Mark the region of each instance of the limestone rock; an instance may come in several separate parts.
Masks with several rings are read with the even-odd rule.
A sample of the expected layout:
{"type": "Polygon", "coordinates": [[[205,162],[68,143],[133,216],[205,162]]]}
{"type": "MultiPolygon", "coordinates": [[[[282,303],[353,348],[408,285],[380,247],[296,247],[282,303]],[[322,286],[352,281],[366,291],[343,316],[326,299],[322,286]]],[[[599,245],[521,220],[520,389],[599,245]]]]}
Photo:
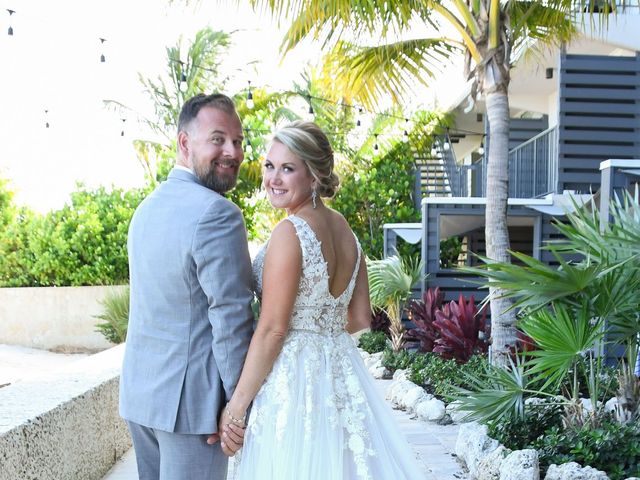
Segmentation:
{"type": "Polygon", "coordinates": [[[429,398],[424,400],[416,405],[415,410],[418,417],[422,420],[430,422],[440,422],[445,416],[446,410],[445,405],[443,402],[432,396],[429,398]]]}
{"type": "Polygon", "coordinates": [[[544,479],[546,480],[608,480],[606,473],[591,467],[581,467],[577,462],[571,462],[560,465],[551,464],[544,479]]]}
{"type": "Polygon", "coordinates": [[[500,476],[500,468],[506,456],[510,454],[512,451],[501,445],[479,461],[476,473],[477,480],[499,480],[500,476]]]}
{"type": "Polygon", "coordinates": [[[539,480],[540,475],[539,466],[538,452],[533,449],[515,450],[507,456],[500,465],[499,473],[500,472],[499,480],[539,480]]]}
{"type": "Polygon", "coordinates": [[[499,444],[497,440],[490,438],[487,434],[487,427],[476,422],[461,423],[455,448],[455,453],[466,465],[472,477],[476,477],[477,470],[479,462],[485,457],[498,448],[499,444]]]}
{"type": "Polygon", "coordinates": [[[401,406],[405,408],[408,412],[414,412],[416,405],[425,399],[427,395],[426,391],[421,387],[416,385],[414,388],[409,389],[401,399],[401,406]]]}

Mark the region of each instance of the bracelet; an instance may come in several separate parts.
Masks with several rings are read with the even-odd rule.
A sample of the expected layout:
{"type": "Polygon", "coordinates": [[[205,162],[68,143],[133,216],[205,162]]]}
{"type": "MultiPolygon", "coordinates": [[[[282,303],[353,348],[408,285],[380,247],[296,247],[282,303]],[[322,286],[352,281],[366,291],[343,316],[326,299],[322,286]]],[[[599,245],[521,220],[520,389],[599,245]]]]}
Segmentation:
{"type": "Polygon", "coordinates": [[[226,411],[227,415],[231,421],[233,423],[239,426],[244,426],[245,424],[246,416],[246,412],[245,415],[244,414],[242,418],[237,418],[233,416],[230,412],[228,408],[226,408],[226,411]]]}

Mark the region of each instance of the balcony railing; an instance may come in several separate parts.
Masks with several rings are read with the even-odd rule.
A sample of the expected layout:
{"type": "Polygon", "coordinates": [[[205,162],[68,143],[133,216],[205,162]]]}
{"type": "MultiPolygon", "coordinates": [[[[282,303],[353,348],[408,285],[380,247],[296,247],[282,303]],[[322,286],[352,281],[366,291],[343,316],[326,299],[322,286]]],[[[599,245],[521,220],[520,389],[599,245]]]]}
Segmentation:
{"type": "MultiPolygon", "coordinates": [[[[533,198],[540,197],[546,194],[555,192],[557,187],[558,163],[558,130],[556,126],[541,133],[512,149],[509,153],[509,198],[533,198]]],[[[486,196],[486,164],[487,158],[485,154],[479,165],[480,169],[478,173],[482,179],[481,186],[481,196],[486,196]]]]}

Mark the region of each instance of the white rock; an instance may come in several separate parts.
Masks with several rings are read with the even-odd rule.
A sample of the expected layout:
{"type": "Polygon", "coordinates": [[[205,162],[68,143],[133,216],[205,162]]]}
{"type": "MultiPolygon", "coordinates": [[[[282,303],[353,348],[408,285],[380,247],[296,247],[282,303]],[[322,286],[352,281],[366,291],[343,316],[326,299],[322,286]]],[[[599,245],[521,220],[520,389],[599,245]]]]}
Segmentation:
{"type": "Polygon", "coordinates": [[[371,355],[368,352],[360,348],[358,349],[360,354],[364,361],[366,359],[371,355]]]}
{"type": "Polygon", "coordinates": [[[401,408],[401,401],[404,396],[409,389],[416,387],[416,385],[409,381],[405,380],[400,380],[402,381],[393,382],[387,391],[386,399],[396,406],[401,408]]]}
{"type": "Polygon", "coordinates": [[[417,416],[424,421],[437,422],[443,419],[446,412],[445,403],[432,396],[430,398],[418,403],[415,409],[417,416]]]}
{"type": "Polygon", "coordinates": [[[490,438],[487,434],[487,427],[476,422],[468,422],[460,425],[455,448],[456,455],[464,462],[468,469],[471,476],[476,477],[477,468],[480,461],[500,446],[498,441],[490,438]]]}
{"type": "Polygon", "coordinates": [[[546,480],[608,480],[606,473],[591,467],[581,467],[577,462],[571,462],[560,465],[551,464],[544,479],[546,480]]]}
{"type": "Polygon", "coordinates": [[[460,403],[459,401],[455,401],[450,403],[446,407],[446,412],[454,423],[464,423],[470,421],[467,417],[469,412],[459,410],[460,403]]]}
{"type": "Polygon", "coordinates": [[[476,473],[477,480],[498,480],[500,477],[500,467],[506,457],[512,451],[501,445],[479,461],[476,473]]]}
{"type": "Polygon", "coordinates": [[[499,480],[539,480],[540,475],[538,453],[535,449],[514,450],[501,462],[499,480]]]}
{"type": "Polygon", "coordinates": [[[618,397],[614,397],[610,399],[605,403],[605,412],[616,412],[618,408],[618,397]]]}
{"type": "Polygon", "coordinates": [[[401,404],[407,411],[412,412],[414,411],[417,404],[423,400],[424,400],[427,394],[425,390],[421,387],[416,385],[414,388],[409,389],[401,399],[401,404]]]}
{"type": "Polygon", "coordinates": [[[407,370],[405,369],[399,369],[394,372],[393,377],[393,381],[398,380],[396,381],[404,380],[408,380],[407,375],[407,370]]]}
{"type": "Polygon", "coordinates": [[[381,379],[383,378],[386,371],[386,368],[381,365],[376,368],[370,368],[369,370],[374,379],[381,379]]]}

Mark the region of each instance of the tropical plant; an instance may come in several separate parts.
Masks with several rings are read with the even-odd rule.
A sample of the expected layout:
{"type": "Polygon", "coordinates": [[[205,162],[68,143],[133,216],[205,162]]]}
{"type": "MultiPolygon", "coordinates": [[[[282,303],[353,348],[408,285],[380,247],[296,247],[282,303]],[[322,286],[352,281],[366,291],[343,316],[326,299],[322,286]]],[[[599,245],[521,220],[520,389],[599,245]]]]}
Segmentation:
{"type": "Polygon", "coordinates": [[[410,300],[407,308],[411,322],[414,324],[414,328],[407,331],[406,335],[406,339],[414,344],[418,346],[418,351],[425,353],[433,351],[435,342],[439,335],[438,330],[434,325],[436,318],[436,312],[441,308],[444,298],[444,293],[440,291],[439,286],[434,289],[430,288],[424,292],[421,300],[410,300]]]}
{"type": "MultiPolygon", "coordinates": [[[[417,84],[426,84],[438,71],[437,67],[462,47],[465,57],[465,77],[473,79],[472,98],[478,93],[484,97],[491,136],[488,154],[486,218],[486,244],[488,257],[496,261],[509,262],[509,242],[507,226],[509,104],[510,69],[515,58],[512,52],[531,51],[534,40],[543,45],[568,41],[577,31],[573,19],[574,11],[595,12],[591,0],[551,0],[543,2],[482,0],[445,2],[438,0],[419,2],[350,2],[340,1],[324,2],[321,9],[316,1],[250,0],[253,7],[269,9],[279,17],[291,19],[289,29],[282,44],[282,50],[286,53],[307,38],[318,39],[333,49],[324,61],[327,81],[337,86],[345,99],[355,99],[364,105],[372,105],[388,94],[396,101],[406,95],[417,84]],[[434,38],[415,38],[415,23],[422,23],[429,31],[438,30],[443,22],[454,28],[460,38],[450,39],[439,34],[434,38]],[[345,41],[348,32],[351,38],[376,38],[376,46],[365,46],[345,41]]],[[[491,286],[491,308],[494,361],[504,365],[515,336],[515,318],[512,311],[506,313],[509,301],[491,286]]]]}
{"type": "Polygon", "coordinates": [[[126,339],[129,317],[129,310],[130,290],[128,286],[126,288],[110,291],[105,295],[104,299],[100,301],[103,311],[103,313],[94,317],[99,319],[104,322],[96,324],[97,331],[103,334],[106,339],[112,343],[118,344],[124,342],[126,339]]]}
{"type": "Polygon", "coordinates": [[[376,331],[372,331],[363,333],[359,338],[358,347],[371,354],[380,352],[384,351],[387,344],[387,336],[382,332],[376,331]]]}
{"type": "Polygon", "coordinates": [[[436,318],[432,326],[437,329],[439,336],[435,341],[433,352],[438,354],[445,358],[454,359],[462,364],[474,355],[487,352],[487,344],[485,340],[486,308],[482,308],[478,311],[473,294],[467,302],[461,293],[457,302],[452,301],[434,313],[436,318]]]}
{"type": "Polygon", "coordinates": [[[423,278],[422,272],[423,268],[422,262],[415,258],[405,259],[398,256],[394,256],[379,260],[369,261],[367,265],[371,303],[373,307],[384,309],[390,320],[390,334],[393,351],[398,351],[402,348],[404,341],[404,330],[402,319],[405,303],[411,294],[413,286],[423,278]]]}
{"type": "Polygon", "coordinates": [[[409,379],[415,383],[424,387],[428,392],[448,400],[457,392],[459,388],[471,388],[468,378],[475,378],[483,373],[486,369],[488,361],[486,356],[477,355],[472,357],[468,362],[461,364],[453,360],[448,360],[443,358],[436,354],[430,353],[419,355],[409,366],[410,370],[409,379]]]}
{"type": "Polygon", "coordinates": [[[372,308],[371,331],[378,331],[384,333],[388,337],[389,335],[390,321],[388,316],[383,309],[376,308],[372,308]]]}

